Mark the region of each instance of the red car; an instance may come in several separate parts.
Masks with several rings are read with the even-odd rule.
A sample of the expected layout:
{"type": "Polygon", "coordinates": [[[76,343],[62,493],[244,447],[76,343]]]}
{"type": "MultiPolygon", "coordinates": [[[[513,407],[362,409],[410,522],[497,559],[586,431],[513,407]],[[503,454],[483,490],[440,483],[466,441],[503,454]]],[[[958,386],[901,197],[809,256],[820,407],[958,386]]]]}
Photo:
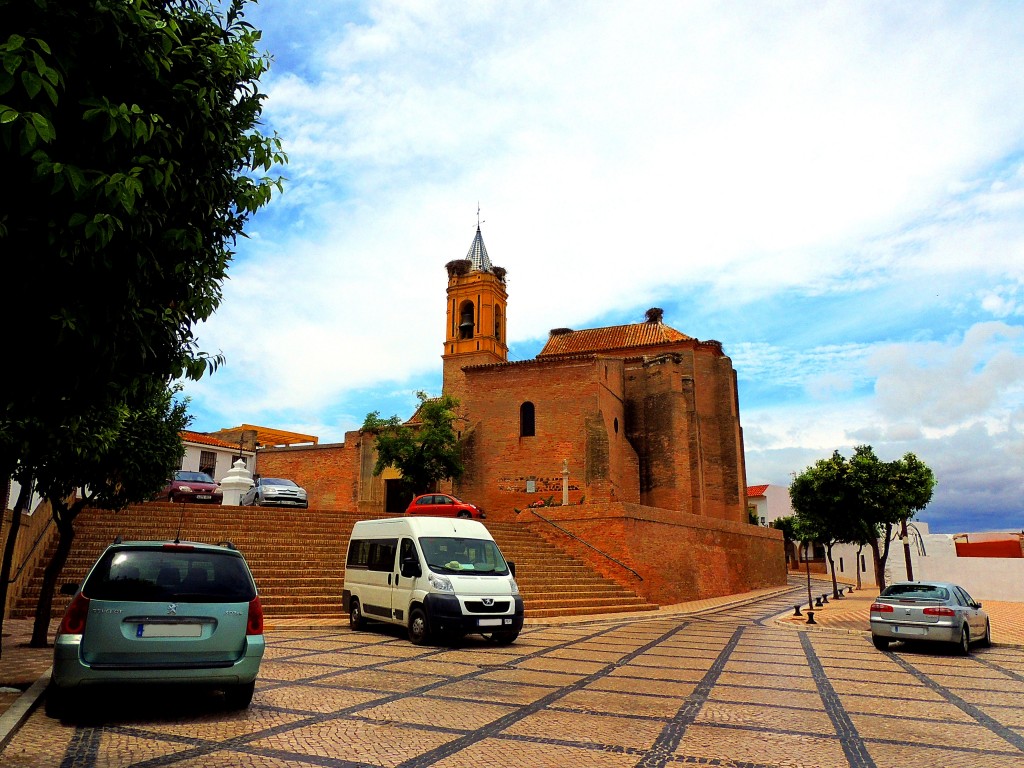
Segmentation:
{"type": "Polygon", "coordinates": [[[178,470],[157,498],[174,502],[222,504],[222,491],[214,479],[207,473],[194,471],[178,470]]]}
{"type": "Polygon", "coordinates": [[[482,519],[486,517],[485,513],[476,505],[462,501],[455,497],[447,494],[432,493],[418,496],[413,499],[406,510],[404,515],[420,515],[482,519]]]}

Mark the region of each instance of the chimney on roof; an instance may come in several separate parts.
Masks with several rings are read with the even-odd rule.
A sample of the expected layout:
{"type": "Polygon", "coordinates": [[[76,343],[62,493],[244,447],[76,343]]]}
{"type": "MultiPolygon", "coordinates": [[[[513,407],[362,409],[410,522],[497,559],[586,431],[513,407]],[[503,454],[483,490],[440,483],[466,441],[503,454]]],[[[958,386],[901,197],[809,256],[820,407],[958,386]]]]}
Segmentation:
{"type": "Polygon", "coordinates": [[[647,310],[645,314],[646,322],[651,323],[662,324],[663,309],[654,307],[647,310]]]}

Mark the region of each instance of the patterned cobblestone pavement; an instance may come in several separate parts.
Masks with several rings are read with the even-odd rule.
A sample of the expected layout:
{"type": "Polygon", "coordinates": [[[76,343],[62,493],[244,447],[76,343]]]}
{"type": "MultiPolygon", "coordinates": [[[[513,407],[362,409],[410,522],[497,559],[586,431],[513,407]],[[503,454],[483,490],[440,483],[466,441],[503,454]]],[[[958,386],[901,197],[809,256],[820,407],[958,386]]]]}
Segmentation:
{"type": "Polygon", "coordinates": [[[998,645],[962,658],[942,649],[893,647],[891,652],[876,652],[865,633],[804,631],[774,621],[801,598],[797,589],[736,606],[689,614],[630,616],[527,627],[514,646],[498,647],[472,636],[457,647],[415,647],[396,631],[382,628],[356,633],[342,627],[269,632],[268,647],[252,708],[243,713],[225,711],[216,695],[172,695],[149,689],[99,701],[74,722],[53,720],[38,707],[0,755],[4,768],[121,766],[202,768],[291,766],[441,768],[712,765],[739,768],[978,766],[1024,766],[1024,648],[998,645]]]}

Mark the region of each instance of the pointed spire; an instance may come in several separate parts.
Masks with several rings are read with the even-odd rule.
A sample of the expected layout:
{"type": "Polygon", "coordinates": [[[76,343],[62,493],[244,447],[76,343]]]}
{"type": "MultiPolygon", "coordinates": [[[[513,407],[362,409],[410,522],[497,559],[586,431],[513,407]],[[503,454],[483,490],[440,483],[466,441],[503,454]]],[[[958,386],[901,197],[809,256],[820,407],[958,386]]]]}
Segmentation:
{"type": "Polygon", "coordinates": [[[492,265],[483,241],[479,223],[478,224],[475,237],[466,257],[472,263],[472,269],[477,271],[492,272],[492,265]]]}

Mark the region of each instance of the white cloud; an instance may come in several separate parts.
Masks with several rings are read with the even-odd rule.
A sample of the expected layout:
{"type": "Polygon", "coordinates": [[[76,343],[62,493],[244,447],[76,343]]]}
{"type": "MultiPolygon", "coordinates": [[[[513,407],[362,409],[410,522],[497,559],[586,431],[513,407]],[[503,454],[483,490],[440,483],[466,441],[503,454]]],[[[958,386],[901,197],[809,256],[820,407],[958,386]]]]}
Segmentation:
{"type": "MultiPolygon", "coordinates": [[[[598,317],[630,322],[636,307],[684,291],[701,302],[703,316],[727,316],[738,335],[722,339],[740,372],[807,397],[742,408],[750,456],[809,456],[869,433],[901,443],[979,425],[995,436],[1020,394],[1020,339],[1010,322],[1024,313],[1024,99],[1024,13],[1014,6],[853,4],[588,3],[292,2],[255,5],[249,15],[278,59],[267,79],[266,123],[283,137],[290,159],[286,192],[252,222],[217,315],[199,330],[204,349],[226,353],[228,366],[187,390],[214,428],[270,414],[304,432],[330,424],[327,409],[366,413],[349,395],[416,387],[440,369],[446,262],[466,254],[480,201],[491,260],[509,270],[508,332],[513,345],[544,337],[552,326],[587,327],[598,317]],[[863,295],[862,306],[819,308],[820,316],[791,315],[787,338],[767,340],[757,333],[759,302],[863,295]],[[962,343],[945,339],[950,327],[966,329],[962,343]],[[877,377],[875,402],[860,397],[877,377]]],[[[704,328],[681,329],[704,338],[704,328]]]]}

